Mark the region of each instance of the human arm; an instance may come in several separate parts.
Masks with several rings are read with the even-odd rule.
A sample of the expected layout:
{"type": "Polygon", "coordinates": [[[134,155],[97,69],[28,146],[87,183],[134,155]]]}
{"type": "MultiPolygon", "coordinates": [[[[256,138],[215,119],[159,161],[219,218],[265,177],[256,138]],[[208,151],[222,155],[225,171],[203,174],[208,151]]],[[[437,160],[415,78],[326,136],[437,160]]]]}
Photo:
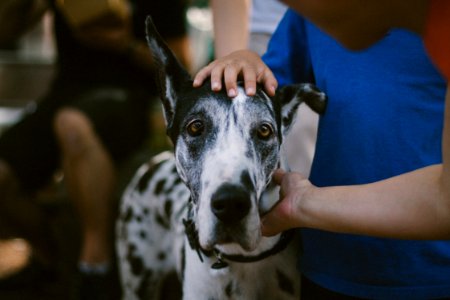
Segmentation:
{"type": "Polygon", "coordinates": [[[278,84],[283,85],[299,82],[307,82],[311,81],[312,68],[306,42],[305,25],[304,20],[296,13],[292,11],[288,11],[284,16],[270,40],[266,53],[261,60],[257,54],[249,51],[243,51],[235,52],[225,57],[218,59],[199,71],[194,80],[194,86],[200,86],[207,77],[211,76],[212,90],[217,91],[222,88],[222,77],[224,77],[225,87],[227,91],[236,87],[236,78],[244,79],[245,86],[249,95],[253,94],[256,83],[262,84],[269,95],[273,95],[278,84]]]}
{"type": "Polygon", "coordinates": [[[215,45],[215,58],[221,58],[237,50],[246,49],[248,44],[249,34],[249,17],[251,2],[250,0],[231,0],[227,1],[219,0],[211,0],[211,6],[213,17],[215,45]]]}
{"type": "Polygon", "coordinates": [[[272,235],[289,228],[304,227],[342,233],[358,234],[392,238],[415,239],[448,239],[450,235],[450,202],[447,194],[446,181],[443,170],[443,165],[433,165],[381,181],[362,185],[323,187],[312,186],[311,182],[298,173],[285,173],[280,170],[274,176],[274,180],[281,185],[281,201],[264,217],[262,230],[264,235],[272,235]]]}
{"type": "MultiPolygon", "coordinates": [[[[270,235],[280,230],[292,227],[312,227],[330,231],[400,238],[417,239],[447,239],[450,235],[450,123],[449,94],[447,86],[446,104],[442,143],[442,164],[420,169],[382,181],[366,185],[319,188],[313,187],[310,182],[303,178],[299,174],[287,173],[286,177],[279,174],[275,177],[282,186],[282,200],[265,218],[263,229],[264,234],[270,235]]],[[[347,47],[358,48],[362,47],[361,41],[365,42],[377,39],[377,35],[365,35],[357,29],[363,28],[356,19],[349,31],[342,27],[340,32],[335,32],[336,28],[327,28],[332,20],[324,19],[315,19],[315,15],[309,16],[347,47]],[[344,38],[353,37],[353,42],[358,40],[359,33],[365,37],[356,44],[348,44],[344,38]]],[[[410,7],[402,12],[402,17],[396,19],[390,26],[396,25],[407,28],[420,33],[424,14],[417,11],[421,6],[422,1],[415,1],[410,7]]],[[[438,42],[442,48],[444,34],[438,42]]],[[[390,9],[389,14],[395,15],[395,9],[390,9]]],[[[324,4],[325,0],[309,4],[324,4]]],[[[370,20],[373,15],[362,16],[370,20]]],[[[442,67],[436,59],[437,66],[442,67]]],[[[400,6],[406,3],[395,3],[400,6]]],[[[345,1],[347,5],[353,1],[345,1]]],[[[446,74],[445,68],[440,69],[446,74]]],[[[371,3],[376,6],[381,3],[371,3]]]]}

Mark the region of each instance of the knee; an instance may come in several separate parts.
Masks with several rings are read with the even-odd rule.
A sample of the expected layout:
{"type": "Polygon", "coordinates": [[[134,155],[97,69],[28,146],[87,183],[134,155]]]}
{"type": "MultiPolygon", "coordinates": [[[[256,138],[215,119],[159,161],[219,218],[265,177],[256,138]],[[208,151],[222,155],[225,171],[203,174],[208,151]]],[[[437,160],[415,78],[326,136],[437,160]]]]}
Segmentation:
{"type": "Polygon", "coordinates": [[[88,118],[79,110],[69,108],[65,108],[56,113],[54,120],[54,129],[58,143],[59,143],[63,156],[69,156],[74,158],[84,154],[94,143],[95,139],[96,139],[92,124],[88,118]]]}

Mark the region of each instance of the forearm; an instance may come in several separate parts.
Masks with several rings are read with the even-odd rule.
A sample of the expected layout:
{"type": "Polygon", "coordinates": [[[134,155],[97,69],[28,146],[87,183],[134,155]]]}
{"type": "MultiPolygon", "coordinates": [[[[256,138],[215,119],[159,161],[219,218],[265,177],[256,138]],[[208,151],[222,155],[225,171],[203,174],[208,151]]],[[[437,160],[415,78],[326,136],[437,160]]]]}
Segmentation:
{"type": "Polygon", "coordinates": [[[450,202],[450,85],[447,83],[447,90],[445,102],[445,106],[444,125],[442,141],[443,155],[443,170],[442,174],[441,181],[442,190],[446,199],[450,202]]]}
{"type": "Polygon", "coordinates": [[[225,1],[221,0],[211,0],[211,4],[213,15],[215,46],[215,54],[216,58],[220,58],[229,54],[237,50],[246,49],[248,45],[249,31],[249,26],[248,22],[250,7],[250,0],[229,0],[225,1]]]}
{"type": "Polygon", "coordinates": [[[450,235],[450,202],[448,188],[443,181],[443,165],[434,165],[382,181],[364,185],[317,188],[312,188],[300,204],[298,215],[302,218],[301,226],[310,227],[336,232],[369,235],[384,237],[411,239],[448,239],[450,235]]]}

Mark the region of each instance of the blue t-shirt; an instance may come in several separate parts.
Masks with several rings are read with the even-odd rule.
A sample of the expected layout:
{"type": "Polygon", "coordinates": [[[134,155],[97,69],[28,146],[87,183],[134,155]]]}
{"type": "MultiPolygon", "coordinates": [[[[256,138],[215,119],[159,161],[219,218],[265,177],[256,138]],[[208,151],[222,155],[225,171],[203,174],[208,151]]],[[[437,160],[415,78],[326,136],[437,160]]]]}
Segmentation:
{"type": "MultiPolygon", "coordinates": [[[[428,58],[419,36],[407,31],[393,30],[383,39],[364,51],[352,52],[347,50],[330,37],[292,11],[288,11],[274,34],[264,59],[282,85],[297,82],[313,80],[329,97],[327,111],[320,119],[316,151],[310,177],[311,182],[318,186],[352,185],[374,182],[426,166],[441,163],[441,141],[443,121],[445,82],[428,58]]],[[[310,229],[302,229],[303,249],[300,261],[301,272],[308,278],[327,289],[353,296],[383,299],[427,299],[441,297],[450,297],[450,241],[412,241],[376,238],[356,235],[339,234],[310,229]]]]}

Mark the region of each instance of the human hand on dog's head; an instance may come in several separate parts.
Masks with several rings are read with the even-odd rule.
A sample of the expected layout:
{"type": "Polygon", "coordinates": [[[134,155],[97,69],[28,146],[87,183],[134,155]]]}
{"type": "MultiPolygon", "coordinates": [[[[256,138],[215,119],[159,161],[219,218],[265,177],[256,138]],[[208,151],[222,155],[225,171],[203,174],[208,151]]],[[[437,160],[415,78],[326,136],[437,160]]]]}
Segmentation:
{"type": "Polygon", "coordinates": [[[194,79],[193,86],[200,87],[207,77],[211,76],[211,89],[214,91],[220,91],[222,88],[222,81],[224,82],[227,93],[229,97],[233,97],[237,96],[237,83],[238,79],[243,79],[247,95],[251,96],[255,95],[257,83],[262,85],[269,96],[274,96],[278,84],[271,70],[266,66],[257,53],[247,50],[241,50],[233,52],[229,55],[212,62],[197,73],[194,79]]]}

